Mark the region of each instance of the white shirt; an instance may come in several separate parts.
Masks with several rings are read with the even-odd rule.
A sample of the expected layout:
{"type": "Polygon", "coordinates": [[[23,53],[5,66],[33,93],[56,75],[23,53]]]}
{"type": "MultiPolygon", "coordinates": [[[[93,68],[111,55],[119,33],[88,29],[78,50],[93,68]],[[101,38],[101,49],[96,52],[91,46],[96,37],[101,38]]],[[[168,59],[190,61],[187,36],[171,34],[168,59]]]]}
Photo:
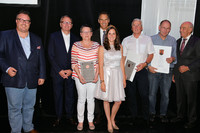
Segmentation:
{"type": "Polygon", "coordinates": [[[130,57],[134,57],[138,59],[131,59],[134,60],[138,60],[139,57],[139,63],[144,63],[146,60],[149,54],[153,54],[154,52],[153,41],[152,43],[151,37],[144,35],[141,34],[138,38],[135,38],[134,35],[131,35],[123,39],[122,43],[123,49],[123,56],[127,56],[128,55],[133,54],[135,55],[130,57]]]}
{"type": "Polygon", "coordinates": [[[70,44],[70,32],[68,35],[64,34],[65,33],[61,30],[64,40],[66,49],[67,53],[68,52],[70,44]]]}
{"type": "Polygon", "coordinates": [[[104,32],[103,34],[103,29],[100,28],[100,34],[101,44],[103,47],[103,36],[104,32]]]}

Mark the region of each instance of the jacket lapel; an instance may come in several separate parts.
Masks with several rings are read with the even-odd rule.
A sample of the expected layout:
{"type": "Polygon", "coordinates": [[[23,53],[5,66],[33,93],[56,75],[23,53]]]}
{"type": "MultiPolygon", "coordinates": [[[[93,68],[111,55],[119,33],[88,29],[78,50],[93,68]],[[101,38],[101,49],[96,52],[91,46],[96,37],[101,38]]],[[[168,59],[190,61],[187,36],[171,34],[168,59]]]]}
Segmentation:
{"type": "Polygon", "coordinates": [[[16,39],[17,48],[21,54],[25,57],[26,57],[25,53],[20,40],[19,37],[18,32],[17,34],[17,30],[15,30],[15,39],[16,37],[15,41],[16,39]]]}
{"type": "Polygon", "coordinates": [[[74,34],[70,33],[70,44],[69,51],[71,51],[73,45],[74,39],[73,35],[74,34]]]}
{"type": "Polygon", "coordinates": [[[183,39],[180,38],[177,42],[177,55],[181,56],[180,55],[180,50],[181,40],[183,39]]]}
{"type": "Polygon", "coordinates": [[[98,30],[98,38],[101,46],[102,41],[101,43],[100,31],[100,27],[98,30]]]}
{"type": "Polygon", "coordinates": [[[189,50],[191,49],[189,48],[193,39],[192,40],[193,36],[191,35],[183,51],[182,55],[184,55],[184,53],[185,53],[189,50]]]}
{"type": "Polygon", "coordinates": [[[28,59],[30,59],[35,51],[36,50],[35,46],[36,46],[33,40],[32,35],[29,31],[30,41],[30,45],[31,51],[30,55],[28,59]]]}
{"type": "Polygon", "coordinates": [[[64,38],[61,32],[62,31],[59,31],[58,40],[59,43],[57,44],[61,46],[58,46],[62,49],[59,49],[63,51],[64,50],[66,54],[67,52],[65,44],[64,39],[64,38]]]}

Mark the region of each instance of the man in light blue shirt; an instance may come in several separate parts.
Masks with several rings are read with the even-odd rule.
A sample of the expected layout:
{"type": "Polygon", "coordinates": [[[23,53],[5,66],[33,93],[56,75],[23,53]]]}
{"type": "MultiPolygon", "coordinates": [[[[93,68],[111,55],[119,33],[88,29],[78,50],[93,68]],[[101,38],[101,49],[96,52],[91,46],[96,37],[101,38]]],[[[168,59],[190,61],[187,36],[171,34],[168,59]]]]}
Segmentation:
{"type": "Polygon", "coordinates": [[[23,38],[19,36],[20,41],[22,45],[24,51],[28,60],[29,57],[31,52],[30,43],[30,37],[28,33],[28,36],[24,38],[23,38]]]}
{"type": "Polygon", "coordinates": [[[154,122],[155,120],[156,112],[155,108],[156,104],[156,99],[158,88],[160,88],[161,99],[160,102],[160,111],[159,113],[162,124],[168,122],[167,114],[167,110],[169,101],[169,91],[171,87],[172,75],[172,70],[174,67],[175,62],[176,64],[176,39],[173,37],[169,35],[168,35],[171,29],[171,24],[169,20],[162,20],[159,26],[159,30],[160,32],[158,34],[151,36],[152,40],[154,45],[167,46],[171,46],[172,48],[171,56],[170,58],[166,58],[167,63],[171,64],[170,65],[170,69],[169,74],[162,73],[156,72],[156,69],[158,68],[153,67],[150,63],[148,67],[149,71],[148,77],[149,79],[149,102],[150,118],[150,122],[154,122]]]}

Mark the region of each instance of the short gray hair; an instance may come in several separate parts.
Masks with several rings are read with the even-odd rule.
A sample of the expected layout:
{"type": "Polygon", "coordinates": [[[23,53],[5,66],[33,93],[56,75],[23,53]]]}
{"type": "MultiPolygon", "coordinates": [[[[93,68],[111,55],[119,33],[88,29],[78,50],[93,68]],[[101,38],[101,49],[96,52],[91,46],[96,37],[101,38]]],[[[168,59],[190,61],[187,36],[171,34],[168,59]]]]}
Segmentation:
{"type": "Polygon", "coordinates": [[[131,27],[133,25],[134,21],[138,21],[141,22],[141,26],[142,24],[142,20],[138,18],[137,18],[133,19],[133,20],[131,24],[131,27]]]}

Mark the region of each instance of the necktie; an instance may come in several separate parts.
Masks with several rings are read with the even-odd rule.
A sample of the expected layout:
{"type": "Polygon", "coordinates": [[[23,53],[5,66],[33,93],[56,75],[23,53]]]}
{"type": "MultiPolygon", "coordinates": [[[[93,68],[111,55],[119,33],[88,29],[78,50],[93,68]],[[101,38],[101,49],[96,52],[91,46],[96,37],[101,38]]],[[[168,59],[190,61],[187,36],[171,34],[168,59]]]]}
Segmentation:
{"type": "Polygon", "coordinates": [[[105,32],[107,31],[103,31],[103,43],[105,38],[105,32]]]}
{"type": "Polygon", "coordinates": [[[181,45],[180,52],[180,54],[181,56],[184,49],[185,45],[185,41],[188,39],[183,39],[183,41],[181,45]]]}

